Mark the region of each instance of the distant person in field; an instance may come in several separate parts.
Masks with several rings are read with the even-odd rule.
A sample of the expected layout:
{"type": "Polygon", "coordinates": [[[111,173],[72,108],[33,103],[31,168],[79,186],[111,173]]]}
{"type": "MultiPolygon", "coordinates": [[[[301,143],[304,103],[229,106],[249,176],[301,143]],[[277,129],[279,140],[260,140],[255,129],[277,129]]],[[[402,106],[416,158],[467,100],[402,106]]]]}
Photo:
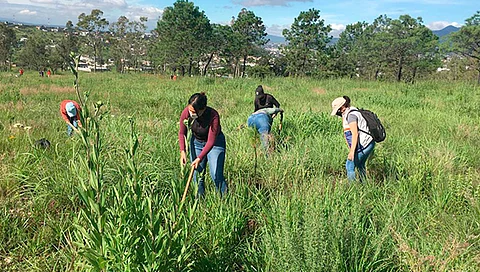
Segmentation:
{"type": "MultiPolygon", "coordinates": [[[[264,150],[268,150],[270,145],[271,138],[270,134],[273,120],[279,112],[280,114],[281,122],[283,119],[283,109],[280,108],[280,103],[270,94],[265,94],[263,88],[260,84],[256,89],[255,94],[256,94],[254,102],[254,111],[249,117],[247,121],[248,126],[256,129],[260,135],[261,144],[264,150]]],[[[280,130],[282,124],[280,122],[280,130]]]]}
{"type": "Polygon", "coordinates": [[[197,173],[201,173],[198,183],[198,195],[203,197],[205,189],[205,182],[204,180],[207,162],[208,162],[211,177],[215,184],[216,190],[223,195],[227,192],[227,184],[224,177],[224,169],[226,146],[226,142],[225,137],[221,129],[219,113],[214,109],[207,106],[207,96],[203,93],[195,93],[189,98],[187,107],[182,112],[180,118],[180,127],[178,137],[180,149],[180,161],[183,166],[187,163],[186,152],[186,143],[187,130],[190,129],[192,134],[190,141],[190,153],[191,165],[195,168],[194,181],[197,182],[197,173]]]}
{"type": "Polygon", "coordinates": [[[51,70],[49,70],[51,69],[47,70],[47,77],[50,77],[51,75],[51,70]]]}
{"type": "Polygon", "coordinates": [[[254,109],[254,111],[256,111],[263,108],[270,108],[275,107],[280,108],[280,104],[271,94],[265,93],[264,92],[262,85],[260,85],[256,88],[255,92],[254,109]]]}
{"type": "Polygon", "coordinates": [[[336,115],[342,117],[344,135],[349,151],[346,162],[347,177],[349,181],[353,181],[356,179],[355,168],[358,171],[360,182],[364,180],[366,176],[366,168],[365,166],[367,158],[372,154],[375,146],[375,142],[372,137],[368,134],[369,130],[366,121],[355,107],[351,106],[351,99],[347,96],[343,96],[335,99],[332,103],[332,110],[331,115],[336,115]]]}
{"type": "Polygon", "coordinates": [[[20,68],[19,71],[19,76],[23,76],[24,72],[23,68],[20,68]]]}
{"type": "Polygon", "coordinates": [[[60,109],[61,115],[67,124],[67,132],[68,136],[71,136],[73,130],[72,126],[76,128],[81,125],[80,120],[80,114],[81,108],[76,101],[70,100],[64,100],[61,102],[60,109]]]}

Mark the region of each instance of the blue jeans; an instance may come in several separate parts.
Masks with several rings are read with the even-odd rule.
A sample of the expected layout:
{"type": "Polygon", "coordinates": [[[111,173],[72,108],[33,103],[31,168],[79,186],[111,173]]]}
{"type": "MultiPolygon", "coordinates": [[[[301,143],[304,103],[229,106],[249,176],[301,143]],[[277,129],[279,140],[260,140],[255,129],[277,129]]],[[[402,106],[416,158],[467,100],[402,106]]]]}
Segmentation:
{"type": "Polygon", "coordinates": [[[349,181],[355,181],[356,179],[355,169],[356,167],[359,175],[360,181],[361,182],[365,179],[366,175],[366,170],[365,165],[366,161],[369,156],[373,151],[375,146],[375,142],[373,140],[370,144],[361,151],[355,151],[354,157],[354,161],[351,161],[347,159],[346,164],[347,177],[349,181]]]}
{"type": "MultiPolygon", "coordinates": [[[[227,191],[227,184],[225,180],[223,172],[224,170],[226,143],[224,134],[220,133],[216,138],[213,148],[208,152],[206,157],[200,162],[198,167],[194,172],[194,182],[197,182],[197,173],[200,173],[200,178],[198,182],[198,189],[197,196],[203,196],[205,191],[205,177],[206,165],[208,161],[208,163],[211,177],[215,184],[216,190],[221,192],[222,197],[227,191]]],[[[194,161],[201,152],[205,146],[207,142],[202,142],[198,140],[192,135],[190,142],[190,155],[191,161],[194,161]]]]}
{"type": "Polygon", "coordinates": [[[269,146],[269,135],[271,130],[273,119],[267,114],[262,113],[258,113],[256,114],[251,114],[248,119],[247,122],[248,126],[256,129],[260,135],[260,139],[262,146],[265,150],[268,150],[269,146]]]}
{"type": "MultiPolygon", "coordinates": [[[[76,118],[77,117],[69,117],[70,124],[71,124],[76,128],[78,128],[78,122],[76,118]]],[[[72,127],[69,125],[67,125],[67,132],[68,136],[71,136],[73,131],[72,127]]]]}

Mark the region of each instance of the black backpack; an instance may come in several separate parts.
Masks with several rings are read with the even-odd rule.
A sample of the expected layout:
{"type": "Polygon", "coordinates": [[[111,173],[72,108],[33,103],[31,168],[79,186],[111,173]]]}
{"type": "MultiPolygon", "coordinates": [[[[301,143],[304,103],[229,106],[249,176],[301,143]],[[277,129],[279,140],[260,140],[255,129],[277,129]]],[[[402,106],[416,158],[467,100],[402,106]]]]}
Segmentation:
{"type": "Polygon", "coordinates": [[[379,119],[376,114],[371,111],[364,109],[354,109],[350,111],[358,111],[366,121],[369,132],[358,129],[361,131],[372,136],[373,140],[378,143],[384,141],[386,137],[386,132],[384,127],[379,119]]]}

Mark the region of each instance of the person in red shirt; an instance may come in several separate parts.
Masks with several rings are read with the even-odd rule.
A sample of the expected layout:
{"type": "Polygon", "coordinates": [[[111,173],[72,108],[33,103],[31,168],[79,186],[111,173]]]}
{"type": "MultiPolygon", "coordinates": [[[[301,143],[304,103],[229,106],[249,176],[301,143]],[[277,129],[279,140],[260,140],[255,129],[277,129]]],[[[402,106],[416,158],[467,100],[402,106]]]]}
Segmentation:
{"type": "Polygon", "coordinates": [[[197,182],[197,173],[202,173],[201,177],[198,183],[198,190],[197,195],[203,196],[205,190],[204,179],[207,161],[208,163],[211,177],[215,184],[216,189],[221,192],[222,197],[227,191],[227,184],[225,180],[223,171],[224,169],[226,145],[225,137],[221,129],[219,113],[214,109],[207,106],[207,96],[203,93],[195,93],[190,98],[187,106],[182,112],[180,118],[180,127],[178,137],[180,149],[180,161],[183,166],[187,163],[185,141],[188,129],[190,129],[192,134],[190,141],[190,158],[192,162],[192,166],[196,169],[194,175],[194,181],[197,182]]]}
{"type": "Polygon", "coordinates": [[[68,136],[71,136],[73,130],[72,126],[76,128],[81,125],[80,120],[80,114],[81,108],[76,101],[70,100],[63,100],[61,103],[60,108],[60,112],[62,117],[65,121],[67,124],[67,132],[68,136]]]}
{"type": "Polygon", "coordinates": [[[19,72],[19,76],[21,76],[25,73],[24,72],[23,68],[20,68],[19,72]]]}
{"type": "Polygon", "coordinates": [[[51,72],[50,68],[47,72],[47,77],[50,77],[51,76],[51,72]]]}

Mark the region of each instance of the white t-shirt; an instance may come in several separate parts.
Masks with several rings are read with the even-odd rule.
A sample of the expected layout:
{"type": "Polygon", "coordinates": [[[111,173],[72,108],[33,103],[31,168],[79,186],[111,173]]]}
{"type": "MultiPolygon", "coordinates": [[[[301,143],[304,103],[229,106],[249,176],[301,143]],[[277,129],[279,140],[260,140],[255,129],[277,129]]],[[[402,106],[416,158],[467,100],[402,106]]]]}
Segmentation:
{"type": "Polygon", "coordinates": [[[344,135],[349,146],[351,146],[352,142],[352,135],[350,129],[349,123],[357,122],[358,129],[358,133],[359,137],[357,150],[362,150],[370,144],[373,139],[373,137],[363,131],[369,132],[368,126],[366,121],[358,110],[354,107],[349,107],[342,115],[343,127],[344,131],[344,135]]]}

